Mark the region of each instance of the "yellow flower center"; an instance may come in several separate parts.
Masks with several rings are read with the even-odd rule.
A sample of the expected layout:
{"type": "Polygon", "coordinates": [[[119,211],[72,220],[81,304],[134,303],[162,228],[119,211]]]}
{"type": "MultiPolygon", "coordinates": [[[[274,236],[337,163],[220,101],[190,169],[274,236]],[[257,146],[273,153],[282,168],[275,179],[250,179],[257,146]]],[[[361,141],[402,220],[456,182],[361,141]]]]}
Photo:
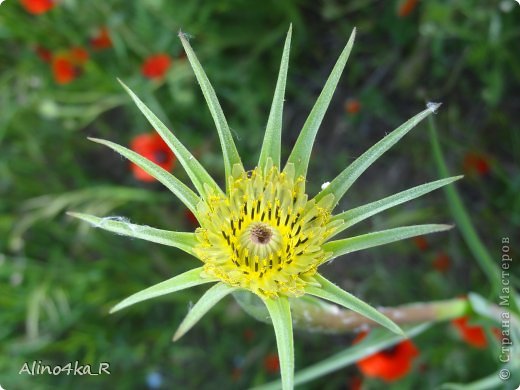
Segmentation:
{"type": "Polygon", "coordinates": [[[250,172],[245,172],[237,167],[233,169],[233,174],[228,180],[228,192],[227,196],[213,195],[198,205],[201,226],[196,232],[198,243],[194,250],[197,256],[205,263],[204,270],[206,275],[217,278],[229,285],[245,288],[261,296],[272,297],[281,295],[294,296],[303,296],[305,284],[314,283],[312,276],[316,273],[316,268],[330,257],[330,253],[324,252],[321,246],[334,230],[335,224],[330,221],[330,213],[333,203],[333,195],[325,197],[317,203],[305,194],[305,181],[303,177],[294,178],[293,167],[289,165],[285,172],[280,172],[270,163],[264,170],[257,168],[250,172]]]}

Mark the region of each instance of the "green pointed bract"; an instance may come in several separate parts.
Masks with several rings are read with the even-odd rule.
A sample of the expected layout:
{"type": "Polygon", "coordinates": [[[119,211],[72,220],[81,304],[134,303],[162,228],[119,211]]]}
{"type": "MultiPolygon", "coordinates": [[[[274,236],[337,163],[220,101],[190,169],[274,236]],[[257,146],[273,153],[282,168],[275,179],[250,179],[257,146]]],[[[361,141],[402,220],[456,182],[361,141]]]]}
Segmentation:
{"type": "Polygon", "coordinates": [[[294,378],[294,351],[293,332],[290,305],[287,297],[281,297],[273,299],[263,299],[267,308],[273,324],[277,343],[278,354],[280,365],[280,370],[282,381],[282,390],[292,390],[294,378]]]}
{"type": "Polygon", "coordinates": [[[88,137],[89,140],[107,146],[120,154],[138,166],[165,186],[197,217],[197,204],[202,200],[192,190],[170,173],[161,167],[131,150],[110,141],[88,137]]]}
{"type": "Polygon", "coordinates": [[[204,268],[201,267],[195,268],[162,282],[136,293],[125,299],[113,307],[109,312],[112,313],[132,305],[146,300],[165,295],[202,284],[219,281],[218,280],[209,278],[202,278],[200,275],[204,268]]]}
{"type": "Polygon", "coordinates": [[[173,134],[164,124],[137,96],[133,91],[120,80],[119,81],[123,87],[130,96],[139,109],[173,152],[178,160],[186,171],[200,195],[204,197],[211,195],[207,190],[217,193],[222,193],[222,191],[213,179],[203,167],[178,139],[173,134]]]}
{"type": "Polygon", "coordinates": [[[179,339],[185,334],[214,306],[223,298],[237,289],[237,288],[228,286],[222,283],[217,283],[208,290],[206,292],[189,311],[187,315],[179,326],[173,337],[173,341],[177,341],[179,339]]]}
{"type": "Polygon", "coordinates": [[[323,245],[323,249],[333,253],[329,260],[339,256],[361,250],[394,242],[421,235],[448,230],[452,228],[452,225],[436,224],[425,224],[423,225],[418,225],[395,228],[376,232],[369,233],[357,236],[334,241],[328,242],[323,245]]]}
{"type": "Polygon", "coordinates": [[[210,111],[217,129],[223,153],[226,179],[231,175],[233,165],[237,164],[242,165],[241,160],[232,137],[228,124],[213,87],[212,86],[198,59],[185,36],[181,31],[179,35],[183,46],[201,89],[210,111]]]}
{"type": "Polygon", "coordinates": [[[320,283],[321,287],[309,286],[306,288],[306,292],[310,294],[335,303],[346,308],[354,311],[385,327],[395,333],[398,334],[405,335],[404,334],[400,327],[383,314],[368,304],[353,295],[348,293],[329,281],[318,273],[315,278],[318,283],[320,283]]]}
{"type": "Polygon", "coordinates": [[[451,183],[462,178],[464,176],[456,176],[420,185],[384,198],[374,202],[369,203],[333,216],[332,220],[343,220],[344,222],[336,228],[333,235],[335,235],[356,224],[372,216],[397,205],[407,202],[451,183]]]}
{"type": "Polygon", "coordinates": [[[309,162],[312,149],[317,133],[327,109],[329,105],[342,73],[352,49],[355,37],[356,29],[354,29],[347,44],[335,65],[322,91],[302,128],[301,132],[288,159],[288,163],[293,163],[296,168],[296,177],[301,176],[305,177],[307,172],[309,162]]]}
{"type": "Polygon", "coordinates": [[[148,226],[132,224],[121,217],[107,217],[101,218],[91,215],[81,213],[69,212],[67,214],[73,217],[80,219],[89,223],[93,226],[99,228],[118,234],[161,244],[178,248],[194,256],[193,248],[196,243],[195,233],[169,231],[153,228],[148,226]]]}
{"type": "Polygon", "coordinates": [[[258,164],[259,167],[265,167],[269,158],[271,158],[274,164],[280,168],[281,141],[281,137],[283,118],[283,109],[289,59],[289,55],[291,43],[292,25],[291,25],[287,34],[281,61],[280,69],[271,108],[258,164]]]}
{"type": "Polygon", "coordinates": [[[406,134],[418,124],[422,120],[436,111],[440,104],[431,103],[428,108],[413,117],[386,136],[366,151],[344,170],[324,189],[316,195],[316,201],[329,194],[333,194],[336,204],[340,201],[343,196],[360,175],[385,152],[395,144],[406,134]]]}

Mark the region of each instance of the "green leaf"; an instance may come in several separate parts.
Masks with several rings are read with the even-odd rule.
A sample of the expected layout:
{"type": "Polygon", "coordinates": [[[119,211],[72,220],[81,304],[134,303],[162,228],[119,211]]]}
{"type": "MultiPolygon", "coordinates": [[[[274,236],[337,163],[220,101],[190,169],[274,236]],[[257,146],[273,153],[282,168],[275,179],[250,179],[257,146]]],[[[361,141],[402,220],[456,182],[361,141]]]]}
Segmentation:
{"type": "Polygon", "coordinates": [[[321,285],[321,287],[311,286],[307,286],[305,290],[307,293],[335,303],[360,314],[385,327],[396,334],[404,335],[404,334],[400,327],[390,319],[365,302],[340,288],[319,274],[314,276],[321,285]]]}
{"type": "MultiPolygon", "coordinates": [[[[387,332],[380,329],[373,329],[361,342],[343,350],[342,351],[296,373],[294,384],[299,385],[306,383],[348,366],[379,351],[381,351],[396,344],[404,339],[402,336],[387,332]]],[[[406,328],[406,335],[411,338],[423,332],[430,327],[430,324],[422,324],[411,328],[406,328]]],[[[275,382],[253,388],[255,390],[277,390],[281,387],[279,382],[275,382]]]]}
{"type": "Polygon", "coordinates": [[[278,77],[265,134],[259,159],[258,166],[262,168],[266,165],[268,158],[272,159],[275,166],[280,167],[281,139],[284,99],[290,50],[292,30],[292,24],[288,31],[285,43],[278,77]]]}
{"type": "Polygon", "coordinates": [[[294,366],[294,350],[292,324],[290,305],[287,297],[279,297],[274,299],[268,298],[263,300],[269,312],[274,327],[280,364],[280,369],[282,381],[282,390],[293,390],[294,366]]]}
{"type": "Polygon", "coordinates": [[[158,229],[143,225],[139,225],[133,224],[121,217],[107,217],[101,218],[91,215],[73,212],[67,212],[67,214],[73,217],[78,218],[89,223],[94,227],[100,228],[122,235],[145,240],[161,244],[178,248],[194,256],[193,249],[197,242],[194,233],[180,232],[171,231],[158,229]]]}
{"type": "Polygon", "coordinates": [[[340,201],[343,196],[360,175],[369,167],[384,153],[400,140],[406,134],[418,124],[422,120],[436,111],[440,104],[429,105],[427,109],[414,116],[382,139],[370,148],[345,169],[324,189],[316,195],[316,202],[328,194],[333,194],[336,205],[340,201]]]}
{"type": "Polygon", "coordinates": [[[132,305],[149,299],[161,296],[185,289],[195,286],[216,281],[216,279],[202,278],[200,275],[203,270],[203,267],[199,267],[188,271],[136,293],[125,299],[119,303],[110,310],[110,314],[132,305]]]}
{"type": "Polygon", "coordinates": [[[448,230],[452,228],[452,225],[434,224],[427,224],[423,225],[417,225],[395,228],[366,234],[339,240],[328,242],[323,245],[323,250],[333,252],[332,258],[349,253],[401,240],[421,235],[448,230]]]}
{"type": "Polygon", "coordinates": [[[136,94],[119,79],[120,83],[135,103],[140,110],[174,153],[192,181],[199,194],[205,197],[209,195],[207,187],[217,193],[222,193],[222,191],[210,175],[195,158],[152,111],[139,99],[136,94]]]}
{"type": "Polygon", "coordinates": [[[175,196],[181,200],[186,207],[197,217],[197,205],[201,200],[192,190],[170,173],[154,163],[135,152],[113,142],[100,139],[88,137],[89,140],[107,146],[120,154],[138,166],[150,175],[155,178],[169,189],[175,196]]]}
{"type": "Polygon", "coordinates": [[[206,101],[217,129],[223,153],[226,179],[231,176],[233,165],[238,164],[242,166],[241,160],[233,140],[231,132],[215,92],[197,57],[186,38],[184,34],[180,31],[179,37],[186,53],[206,101]]]}
{"type": "Polygon", "coordinates": [[[464,176],[455,176],[417,186],[376,201],[344,212],[333,216],[332,220],[344,220],[343,224],[336,228],[334,235],[372,216],[397,205],[407,202],[453,182],[462,178],[464,176]]]}
{"type": "Polygon", "coordinates": [[[217,283],[208,290],[190,310],[187,315],[179,326],[173,337],[173,341],[177,341],[179,339],[193,327],[207,312],[223,298],[237,289],[237,287],[230,287],[222,283],[217,283]]]}
{"type": "Polygon", "coordinates": [[[296,173],[295,177],[302,176],[306,177],[310,156],[317,132],[320,126],[338,83],[351,51],[355,37],[356,29],[354,29],[345,47],[337,61],[321,93],[302,128],[301,132],[288,159],[288,163],[292,163],[296,168],[296,173]]]}

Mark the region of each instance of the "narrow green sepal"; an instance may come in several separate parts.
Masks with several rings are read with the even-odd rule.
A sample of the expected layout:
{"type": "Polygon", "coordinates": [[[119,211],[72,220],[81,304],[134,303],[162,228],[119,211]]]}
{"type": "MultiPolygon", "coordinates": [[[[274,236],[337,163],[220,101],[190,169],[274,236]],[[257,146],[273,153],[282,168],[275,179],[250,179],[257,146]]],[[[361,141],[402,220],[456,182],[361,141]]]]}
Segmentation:
{"type": "Polygon", "coordinates": [[[205,72],[191,46],[183,33],[179,31],[179,37],[187,55],[189,61],[194,72],[209,109],[217,129],[223,153],[226,179],[231,175],[233,165],[237,164],[242,165],[240,157],[237,150],[230,130],[226,119],[214,89],[211,84],[205,72]]]}
{"type": "Polygon", "coordinates": [[[150,227],[151,226],[133,224],[123,217],[118,217],[111,216],[102,218],[88,214],[73,212],[67,212],[67,215],[77,218],[89,223],[92,227],[100,228],[118,234],[161,244],[178,248],[194,256],[193,249],[197,242],[196,238],[194,233],[169,231],[150,227]]]}
{"type": "Polygon", "coordinates": [[[231,287],[221,283],[217,283],[209,289],[204,294],[190,310],[176,331],[173,337],[173,341],[177,341],[179,339],[185,334],[214,306],[223,298],[237,289],[236,287],[231,287]]]}
{"type": "Polygon", "coordinates": [[[214,279],[200,277],[203,267],[199,267],[188,271],[167,280],[145,289],[128,297],[113,307],[109,313],[113,313],[127,307],[140,302],[150,299],[168,294],[195,286],[217,281],[214,279]]]}
{"type": "Polygon", "coordinates": [[[200,195],[204,197],[207,195],[204,189],[204,184],[209,185],[216,193],[223,193],[220,188],[204,168],[168,128],[139,98],[128,86],[118,79],[119,82],[132,99],[139,109],[173,152],[178,160],[186,171],[200,195]]]}
{"type": "Polygon", "coordinates": [[[193,191],[179,180],[173,175],[161,167],[133,151],[110,141],[90,137],[86,137],[92,141],[104,145],[110,148],[123,156],[135,164],[164,185],[178,198],[183,202],[185,206],[189,208],[192,213],[197,217],[197,204],[202,200],[193,191]]]}
{"type": "Polygon", "coordinates": [[[319,128],[325,115],[344,68],[348,59],[354,43],[356,32],[355,27],[344,49],[340,55],[325,85],[301,130],[300,134],[288,159],[288,163],[294,164],[296,171],[296,177],[301,176],[305,177],[307,172],[308,166],[313,145],[319,128]]]}
{"type": "Polygon", "coordinates": [[[259,167],[264,167],[267,162],[268,158],[271,158],[275,166],[280,167],[281,139],[284,99],[289,59],[289,55],[291,43],[292,27],[292,23],[288,31],[284,46],[281,63],[274,95],[263,141],[258,164],[259,167]]]}
{"type": "Polygon", "coordinates": [[[294,385],[294,351],[293,332],[291,312],[288,298],[284,296],[272,299],[270,298],[263,299],[272,321],[275,332],[280,366],[280,370],[282,381],[282,390],[292,390],[294,385]]]}
{"type": "Polygon", "coordinates": [[[339,225],[334,234],[335,235],[348,228],[370,217],[390,208],[404,203],[417,198],[430,192],[452,183],[462,178],[464,176],[457,176],[426,183],[381,199],[355,208],[333,216],[332,221],[343,221],[342,225],[339,225]]]}
{"type": "Polygon", "coordinates": [[[332,193],[335,197],[336,203],[339,202],[347,191],[362,173],[369,167],[384,153],[388,150],[417,125],[421,121],[436,111],[441,104],[431,103],[426,109],[413,117],[400,126],[371,147],[346,168],[324,189],[315,196],[317,200],[326,195],[332,193]]]}
{"type": "Polygon", "coordinates": [[[366,234],[325,243],[322,248],[328,252],[333,252],[332,256],[329,260],[342,255],[353,252],[398,241],[409,238],[421,235],[449,230],[453,227],[452,225],[436,224],[425,224],[423,225],[418,225],[395,228],[366,234]]]}
{"type": "Polygon", "coordinates": [[[385,327],[394,333],[405,336],[403,330],[394,322],[386,316],[365,302],[340,288],[319,274],[315,276],[315,277],[322,287],[307,286],[306,291],[307,293],[335,303],[360,314],[385,327]]]}

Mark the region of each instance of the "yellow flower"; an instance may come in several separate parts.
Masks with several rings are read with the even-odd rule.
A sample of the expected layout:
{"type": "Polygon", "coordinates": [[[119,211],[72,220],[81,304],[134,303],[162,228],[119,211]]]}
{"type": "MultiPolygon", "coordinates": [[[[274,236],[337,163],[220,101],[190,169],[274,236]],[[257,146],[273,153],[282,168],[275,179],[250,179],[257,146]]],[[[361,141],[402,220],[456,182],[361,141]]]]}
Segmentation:
{"type": "Polygon", "coordinates": [[[226,189],[221,189],[197,160],[132,91],[122,84],[138,107],[176,155],[195,187],[196,193],[168,172],[134,152],[109,141],[92,139],[117,151],[162,183],[193,212],[201,226],[195,233],[169,231],[130,223],[126,220],[96,217],[79,213],[69,213],[98,227],[121,234],[176,247],[198,258],[203,265],[130,296],[114,307],[114,311],[148,299],[206,283],[214,283],[193,307],[175,333],[174,341],[186,333],[207,311],[228,294],[233,294],[243,306],[248,304],[241,297],[244,292],[254,293],[264,303],[273,324],[277,341],[283,389],[293,388],[294,362],[291,311],[291,301],[307,295],[325,299],[357,312],[397,333],[403,334],[399,327],[376,309],[333,284],[318,273],[318,267],[336,257],[356,251],[450,228],[446,225],[422,225],[401,227],[335,240],[330,239],[357,223],[387,209],[416,198],[461,178],[454,177],[423,184],[387,197],[334,215],[333,210],[358,177],[385,152],[422,120],[436,110],[440,104],[429,103],[427,108],[387,135],[358,158],[335,178],[322,186],[322,190],[313,197],[308,196],[305,186],[307,169],[314,140],[350,53],[355,36],[353,32],[306,121],[286,164],[282,167],[280,159],[282,116],[291,34],[289,29],[284,48],[281,65],[258,164],[251,172],[244,169],[216,94],[186,38],[179,35],[214,120],[223,151],[226,189]]]}
{"type": "Polygon", "coordinates": [[[211,196],[209,203],[200,202],[198,209],[201,227],[196,232],[198,243],[194,249],[195,255],[204,262],[204,274],[218,279],[229,285],[247,289],[264,298],[275,298],[279,296],[299,297],[304,294],[306,285],[319,285],[313,277],[319,265],[330,258],[333,252],[328,252],[321,248],[323,244],[341,222],[331,220],[330,215],[333,204],[333,195],[328,195],[319,201],[309,200],[305,192],[305,179],[301,176],[295,178],[293,164],[289,165],[285,172],[280,172],[270,161],[264,169],[255,168],[252,172],[244,172],[239,165],[235,165],[233,174],[229,179],[228,194],[211,196]]]}

